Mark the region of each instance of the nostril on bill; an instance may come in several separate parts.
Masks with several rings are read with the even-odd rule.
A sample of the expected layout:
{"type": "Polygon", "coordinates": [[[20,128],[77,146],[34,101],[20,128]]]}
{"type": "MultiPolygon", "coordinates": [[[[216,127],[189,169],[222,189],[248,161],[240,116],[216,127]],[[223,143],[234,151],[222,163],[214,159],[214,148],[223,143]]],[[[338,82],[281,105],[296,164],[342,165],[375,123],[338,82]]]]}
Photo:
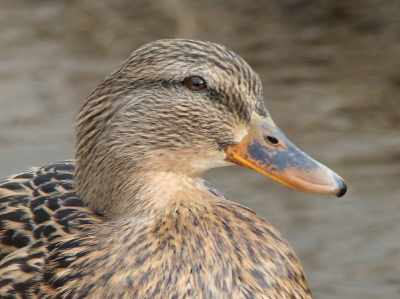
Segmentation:
{"type": "Polygon", "coordinates": [[[264,137],[266,141],[272,145],[276,145],[279,144],[279,140],[276,138],[270,135],[268,135],[264,137]]]}

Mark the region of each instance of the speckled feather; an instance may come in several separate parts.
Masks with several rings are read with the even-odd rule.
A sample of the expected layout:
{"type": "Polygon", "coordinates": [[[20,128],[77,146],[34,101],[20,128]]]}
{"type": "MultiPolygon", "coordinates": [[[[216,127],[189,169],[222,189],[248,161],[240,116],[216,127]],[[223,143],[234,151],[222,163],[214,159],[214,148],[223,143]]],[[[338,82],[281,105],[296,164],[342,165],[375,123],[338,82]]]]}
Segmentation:
{"type": "Polygon", "coordinates": [[[148,44],[137,50],[90,95],[78,116],[76,161],[61,162],[8,178],[0,184],[0,298],[275,298],[311,298],[300,263],[290,246],[272,226],[252,211],[226,199],[210,185],[200,179],[203,172],[221,160],[223,147],[236,142],[240,133],[248,127],[251,113],[266,115],[259,78],[239,56],[219,45],[204,42],[181,40],[164,40],[148,44]],[[203,92],[192,93],[181,83],[192,74],[206,79],[209,88],[203,92]]]}

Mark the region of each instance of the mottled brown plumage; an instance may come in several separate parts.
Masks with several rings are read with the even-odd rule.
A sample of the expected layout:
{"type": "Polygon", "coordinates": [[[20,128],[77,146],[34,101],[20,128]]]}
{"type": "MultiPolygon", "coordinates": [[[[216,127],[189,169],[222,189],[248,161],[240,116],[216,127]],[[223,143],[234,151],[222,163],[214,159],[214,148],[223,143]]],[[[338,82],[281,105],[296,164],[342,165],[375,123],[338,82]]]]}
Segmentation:
{"type": "Polygon", "coordinates": [[[136,51],[91,93],[79,114],[76,127],[77,136],[76,161],[61,162],[8,178],[0,184],[0,298],[282,298],[311,298],[300,263],[289,244],[270,224],[248,209],[226,199],[200,178],[208,168],[228,165],[225,149],[240,142],[248,132],[253,119],[269,116],[263,104],[261,83],[254,71],[237,55],[221,46],[206,42],[183,40],[162,40],[145,45],[136,51]],[[199,91],[190,90],[185,84],[185,79],[191,76],[199,76],[205,80],[207,87],[199,91]]]}

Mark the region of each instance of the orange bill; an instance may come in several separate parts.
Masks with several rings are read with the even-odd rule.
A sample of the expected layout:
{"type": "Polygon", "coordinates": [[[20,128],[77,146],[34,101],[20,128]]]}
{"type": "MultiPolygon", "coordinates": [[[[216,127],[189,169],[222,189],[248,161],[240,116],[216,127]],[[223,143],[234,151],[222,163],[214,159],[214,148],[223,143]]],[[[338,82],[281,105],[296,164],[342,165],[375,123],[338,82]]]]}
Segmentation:
{"type": "Polygon", "coordinates": [[[227,154],[226,160],[233,163],[255,170],[287,186],[300,191],[325,194],[334,194],[339,197],[343,196],[347,192],[347,187],[343,179],[328,168],[316,161],[300,150],[286,138],[284,134],[279,130],[270,117],[264,118],[254,114],[252,125],[248,134],[237,144],[228,146],[225,150],[227,154]]]}

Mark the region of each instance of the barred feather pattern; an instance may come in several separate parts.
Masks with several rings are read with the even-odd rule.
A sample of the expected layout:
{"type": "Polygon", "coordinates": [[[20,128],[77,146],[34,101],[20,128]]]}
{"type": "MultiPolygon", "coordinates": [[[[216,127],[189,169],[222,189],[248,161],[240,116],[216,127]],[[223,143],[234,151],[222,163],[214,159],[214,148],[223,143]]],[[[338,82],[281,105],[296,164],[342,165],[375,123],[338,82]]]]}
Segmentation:
{"type": "Polygon", "coordinates": [[[73,181],[74,161],[65,161],[40,168],[24,173],[12,176],[0,182],[0,298],[36,298],[39,291],[39,284],[44,282],[42,277],[44,260],[48,253],[48,242],[54,239],[62,238],[81,229],[82,225],[99,221],[100,217],[84,205],[82,201],[76,196],[73,190],[73,181]]]}
{"type": "Polygon", "coordinates": [[[167,217],[160,222],[138,224],[132,228],[130,223],[118,224],[106,221],[83,204],[73,191],[74,161],[66,161],[39,168],[29,172],[13,176],[1,182],[0,231],[1,243],[0,247],[2,259],[0,263],[0,298],[211,298],[311,298],[299,262],[289,245],[272,226],[250,210],[223,198],[219,192],[207,183],[214,204],[209,206],[195,205],[178,207],[175,216],[167,217]]]}

